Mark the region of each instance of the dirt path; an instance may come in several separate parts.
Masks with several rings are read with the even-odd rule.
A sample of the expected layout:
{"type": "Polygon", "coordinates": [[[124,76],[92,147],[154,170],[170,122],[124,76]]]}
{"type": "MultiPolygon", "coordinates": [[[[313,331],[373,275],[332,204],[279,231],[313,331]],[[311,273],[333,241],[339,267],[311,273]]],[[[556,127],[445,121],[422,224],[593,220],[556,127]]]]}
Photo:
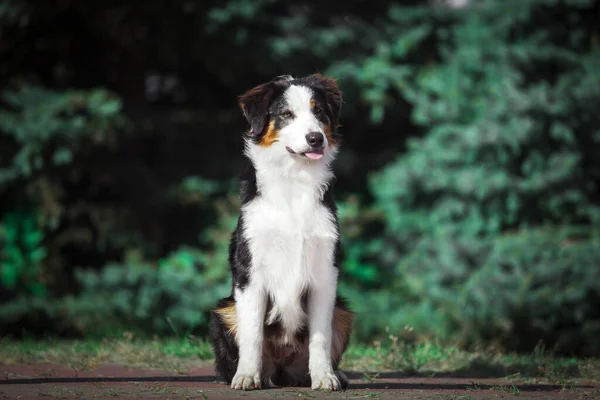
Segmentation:
{"type": "Polygon", "coordinates": [[[348,373],[351,380],[350,388],[344,392],[319,393],[306,388],[284,388],[250,392],[233,391],[226,386],[215,381],[213,369],[209,367],[190,368],[185,374],[158,370],[134,369],[118,365],[102,365],[93,370],[79,371],[60,365],[48,364],[32,365],[0,365],[0,398],[37,399],[44,400],[78,398],[150,398],[173,399],[177,398],[194,399],[299,399],[371,399],[453,399],[457,400],[530,398],[545,399],[600,399],[600,385],[582,381],[570,382],[568,386],[539,384],[502,378],[455,378],[448,376],[426,377],[403,376],[399,374],[384,373],[364,379],[363,373],[348,373]]]}

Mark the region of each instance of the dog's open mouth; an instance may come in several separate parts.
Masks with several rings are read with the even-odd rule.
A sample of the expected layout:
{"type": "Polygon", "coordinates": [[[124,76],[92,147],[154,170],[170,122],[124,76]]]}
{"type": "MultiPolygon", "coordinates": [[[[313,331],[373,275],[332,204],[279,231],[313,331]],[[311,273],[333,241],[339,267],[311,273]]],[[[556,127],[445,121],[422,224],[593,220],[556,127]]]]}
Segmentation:
{"type": "Polygon", "coordinates": [[[318,160],[322,158],[324,154],[323,150],[322,149],[320,150],[315,150],[308,152],[303,153],[301,154],[308,158],[314,160],[318,160]]]}
{"type": "Polygon", "coordinates": [[[287,151],[291,153],[291,154],[295,154],[300,155],[312,160],[317,160],[321,159],[324,155],[324,151],[323,149],[313,150],[306,152],[301,153],[297,153],[290,148],[286,146],[287,151]]]}

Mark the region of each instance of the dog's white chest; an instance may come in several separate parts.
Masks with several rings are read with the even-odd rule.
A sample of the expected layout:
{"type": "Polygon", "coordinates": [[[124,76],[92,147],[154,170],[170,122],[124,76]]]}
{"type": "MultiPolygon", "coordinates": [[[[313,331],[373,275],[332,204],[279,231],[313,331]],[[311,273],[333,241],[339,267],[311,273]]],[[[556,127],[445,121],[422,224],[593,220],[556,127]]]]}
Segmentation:
{"type": "Polygon", "coordinates": [[[338,234],[331,212],[311,193],[290,190],[281,192],[278,196],[258,197],[243,208],[245,235],[248,239],[252,256],[251,277],[252,283],[261,285],[272,300],[272,311],[267,317],[267,324],[279,319],[286,331],[293,333],[304,323],[306,317],[301,304],[302,293],[320,280],[332,275],[334,248],[338,234]]]}

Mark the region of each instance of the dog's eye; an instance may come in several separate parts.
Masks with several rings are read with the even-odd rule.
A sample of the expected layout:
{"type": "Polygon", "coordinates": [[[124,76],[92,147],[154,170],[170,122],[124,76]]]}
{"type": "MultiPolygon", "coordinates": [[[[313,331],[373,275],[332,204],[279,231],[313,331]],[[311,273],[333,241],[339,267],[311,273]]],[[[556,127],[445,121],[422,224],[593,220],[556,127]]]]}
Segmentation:
{"type": "Polygon", "coordinates": [[[320,114],[323,110],[320,106],[316,106],[314,109],[314,111],[316,114],[320,114]]]}
{"type": "Polygon", "coordinates": [[[285,111],[280,115],[284,118],[287,119],[293,117],[293,113],[291,111],[287,110],[285,111]]]}

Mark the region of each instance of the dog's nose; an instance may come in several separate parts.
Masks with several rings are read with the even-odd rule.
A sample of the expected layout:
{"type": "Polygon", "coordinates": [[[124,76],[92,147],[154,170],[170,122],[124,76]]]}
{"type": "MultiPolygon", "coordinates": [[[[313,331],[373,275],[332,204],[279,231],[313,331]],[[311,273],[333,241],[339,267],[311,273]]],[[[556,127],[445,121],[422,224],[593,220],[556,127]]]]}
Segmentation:
{"type": "Polygon", "coordinates": [[[322,133],[318,132],[310,132],[310,133],[306,135],[306,140],[309,145],[314,148],[321,148],[324,142],[324,137],[322,133]]]}

